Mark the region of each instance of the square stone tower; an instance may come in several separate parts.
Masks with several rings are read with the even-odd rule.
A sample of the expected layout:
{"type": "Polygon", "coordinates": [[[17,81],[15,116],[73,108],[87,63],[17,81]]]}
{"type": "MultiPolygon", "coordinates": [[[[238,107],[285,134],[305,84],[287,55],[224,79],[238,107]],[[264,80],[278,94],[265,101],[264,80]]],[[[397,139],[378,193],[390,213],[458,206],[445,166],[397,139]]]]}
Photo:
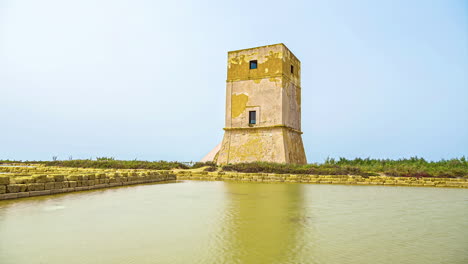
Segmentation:
{"type": "Polygon", "coordinates": [[[219,150],[213,160],[218,164],[223,164],[260,161],[270,162],[303,164],[307,163],[301,135],[301,89],[300,76],[301,66],[300,62],[284,44],[277,44],[228,52],[228,67],[226,87],[226,101],[225,134],[219,150]]]}

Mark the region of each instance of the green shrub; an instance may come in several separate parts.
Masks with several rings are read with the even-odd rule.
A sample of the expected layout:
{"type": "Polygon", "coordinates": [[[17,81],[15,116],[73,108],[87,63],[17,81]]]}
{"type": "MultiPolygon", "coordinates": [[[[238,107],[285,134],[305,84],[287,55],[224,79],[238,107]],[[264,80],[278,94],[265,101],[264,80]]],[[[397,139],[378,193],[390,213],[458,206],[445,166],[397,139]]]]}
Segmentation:
{"type": "Polygon", "coordinates": [[[196,162],[191,168],[195,169],[196,168],[207,167],[205,166],[213,167],[217,167],[216,163],[212,162],[196,162]]]}
{"type": "Polygon", "coordinates": [[[382,174],[389,176],[402,177],[468,177],[468,163],[465,157],[457,159],[443,160],[435,162],[416,157],[406,159],[401,159],[397,160],[383,159],[357,158],[353,160],[342,158],[337,160],[328,158],[323,164],[309,164],[305,165],[287,164],[260,162],[232,164],[226,165],[221,168],[225,171],[233,171],[251,173],[268,173],[291,174],[339,175],[360,175],[364,177],[375,176],[382,174]]]}
{"type": "Polygon", "coordinates": [[[100,158],[97,160],[89,160],[91,159],[81,160],[46,161],[40,162],[48,166],[70,167],[91,168],[98,168],[127,169],[148,169],[159,170],[182,169],[188,169],[189,167],[184,164],[179,162],[157,161],[123,160],[118,160],[107,158],[100,158]]]}
{"type": "Polygon", "coordinates": [[[357,175],[366,174],[360,168],[353,166],[320,165],[314,164],[301,165],[293,164],[270,163],[266,162],[255,162],[251,163],[247,163],[231,164],[223,166],[222,169],[225,171],[233,171],[251,173],[268,173],[291,174],[305,174],[328,175],[344,175],[348,174],[357,175]]]}
{"type": "Polygon", "coordinates": [[[218,168],[213,166],[211,166],[206,168],[205,167],[204,171],[211,172],[217,171],[218,168]]]}

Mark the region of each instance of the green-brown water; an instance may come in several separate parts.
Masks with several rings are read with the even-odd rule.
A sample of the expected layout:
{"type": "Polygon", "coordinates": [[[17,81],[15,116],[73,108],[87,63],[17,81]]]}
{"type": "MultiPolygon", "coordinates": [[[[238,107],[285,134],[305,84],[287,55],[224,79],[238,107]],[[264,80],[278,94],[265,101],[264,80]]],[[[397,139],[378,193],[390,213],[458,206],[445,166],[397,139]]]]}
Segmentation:
{"type": "Polygon", "coordinates": [[[129,264],[186,263],[360,263],[468,263],[468,189],[458,189],[370,186],[312,185],[304,184],[271,184],[208,182],[181,182],[175,183],[134,186],[0,202],[0,264],[41,263],[53,264],[96,263],[129,264]]]}

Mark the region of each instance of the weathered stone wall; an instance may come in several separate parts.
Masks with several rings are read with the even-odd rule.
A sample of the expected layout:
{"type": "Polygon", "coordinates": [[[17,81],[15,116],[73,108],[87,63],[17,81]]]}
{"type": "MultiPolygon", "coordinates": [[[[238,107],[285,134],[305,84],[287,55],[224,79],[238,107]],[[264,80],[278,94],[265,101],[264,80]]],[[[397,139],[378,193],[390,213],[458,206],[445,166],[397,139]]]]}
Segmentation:
{"type": "Polygon", "coordinates": [[[282,128],[264,128],[260,129],[253,129],[248,131],[244,130],[229,130],[225,132],[224,139],[219,153],[218,160],[221,163],[229,163],[250,162],[266,160],[282,163],[286,162],[282,128]]]}
{"type": "Polygon", "coordinates": [[[286,156],[286,163],[307,164],[307,162],[303,143],[302,138],[300,133],[287,129],[283,129],[283,137],[286,156]]]}
{"type": "Polygon", "coordinates": [[[369,177],[342,175],[305,175],[283,174],[251,173],[216,172],[195,171],[181,170],[176,172],[177,180],[195,180],[218,181],[260,182],[271,183],[279,183],[283,182],[292,183],[332,184],[363,185],[407,186],[430,187],[445,187],[468,188],[468,179],[460,178],[426,178],[404,177],[372,176],[369,177]]]}
{"type": "Polygon", "coordinates": [[[44,195],[96,189],[138,184],[174,180],[176,179],[175,174],[170,171],[140,170],[114,170],[86,169],[42,167],[35,168],[13,167],[0,167],[0,171],[7,172],[7,174],[0,174],[0,200],[7,199],[11,199],[44,195]]]}
{"type": "Polygon", "coordinates": [[[283,122],[285,126],[293,128],[299,131],[301,130],[301,88],[290,81],[287,80],[287,78],[282,78],[284,79],[282,93],[282,103],[284,106],[282,109],[282,114],[283,122]]]}
{"type": "Polygon", "coordinates": [[[226,119],[226,127],[229,128],[233,127],[244,128],[248,128],[258,126],[270,126],[282,124],[283,120],[282,111],[283,106],[282,99],[282,78],[278,77],[261,79],[236,81],[227,83],[227,89],[229,92],[231,100],[227,102],[226,109],[227,114],[226,119]],[[249,111],[257,111],[257,123],[253,125],[249,126],[249,111]]]}
{"type": "Polygon", "coordinates": [[[279,163],[296,163],[301,164],[306,163],[306,158],[302,140],[301,134],[286,127],[270,127],[268,128],[259,128],[248,130],[238,129],[226,130],[224,137],[218,156],[218,162],[223,164],[230,163],[250,162],[261,161],[267,161],[279,163]]]}

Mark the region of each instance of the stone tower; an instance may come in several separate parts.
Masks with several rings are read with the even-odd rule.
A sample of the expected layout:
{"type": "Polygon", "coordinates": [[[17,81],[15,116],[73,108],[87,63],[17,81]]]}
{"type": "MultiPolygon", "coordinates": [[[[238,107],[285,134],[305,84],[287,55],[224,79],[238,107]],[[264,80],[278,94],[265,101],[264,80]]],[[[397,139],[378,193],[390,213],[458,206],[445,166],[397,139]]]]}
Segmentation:
{"type": "Polygon", "coordinates": [[[301,92],[300,73],[301,67],[300,62],[284,44],[277,44],[228,52],[228,67],[226,87],[226,101],[225,132],[223,140],[214,160],[218,164],[263,161],[269,162],[306,164],[306,158],[301,135],[301,92]]]}

